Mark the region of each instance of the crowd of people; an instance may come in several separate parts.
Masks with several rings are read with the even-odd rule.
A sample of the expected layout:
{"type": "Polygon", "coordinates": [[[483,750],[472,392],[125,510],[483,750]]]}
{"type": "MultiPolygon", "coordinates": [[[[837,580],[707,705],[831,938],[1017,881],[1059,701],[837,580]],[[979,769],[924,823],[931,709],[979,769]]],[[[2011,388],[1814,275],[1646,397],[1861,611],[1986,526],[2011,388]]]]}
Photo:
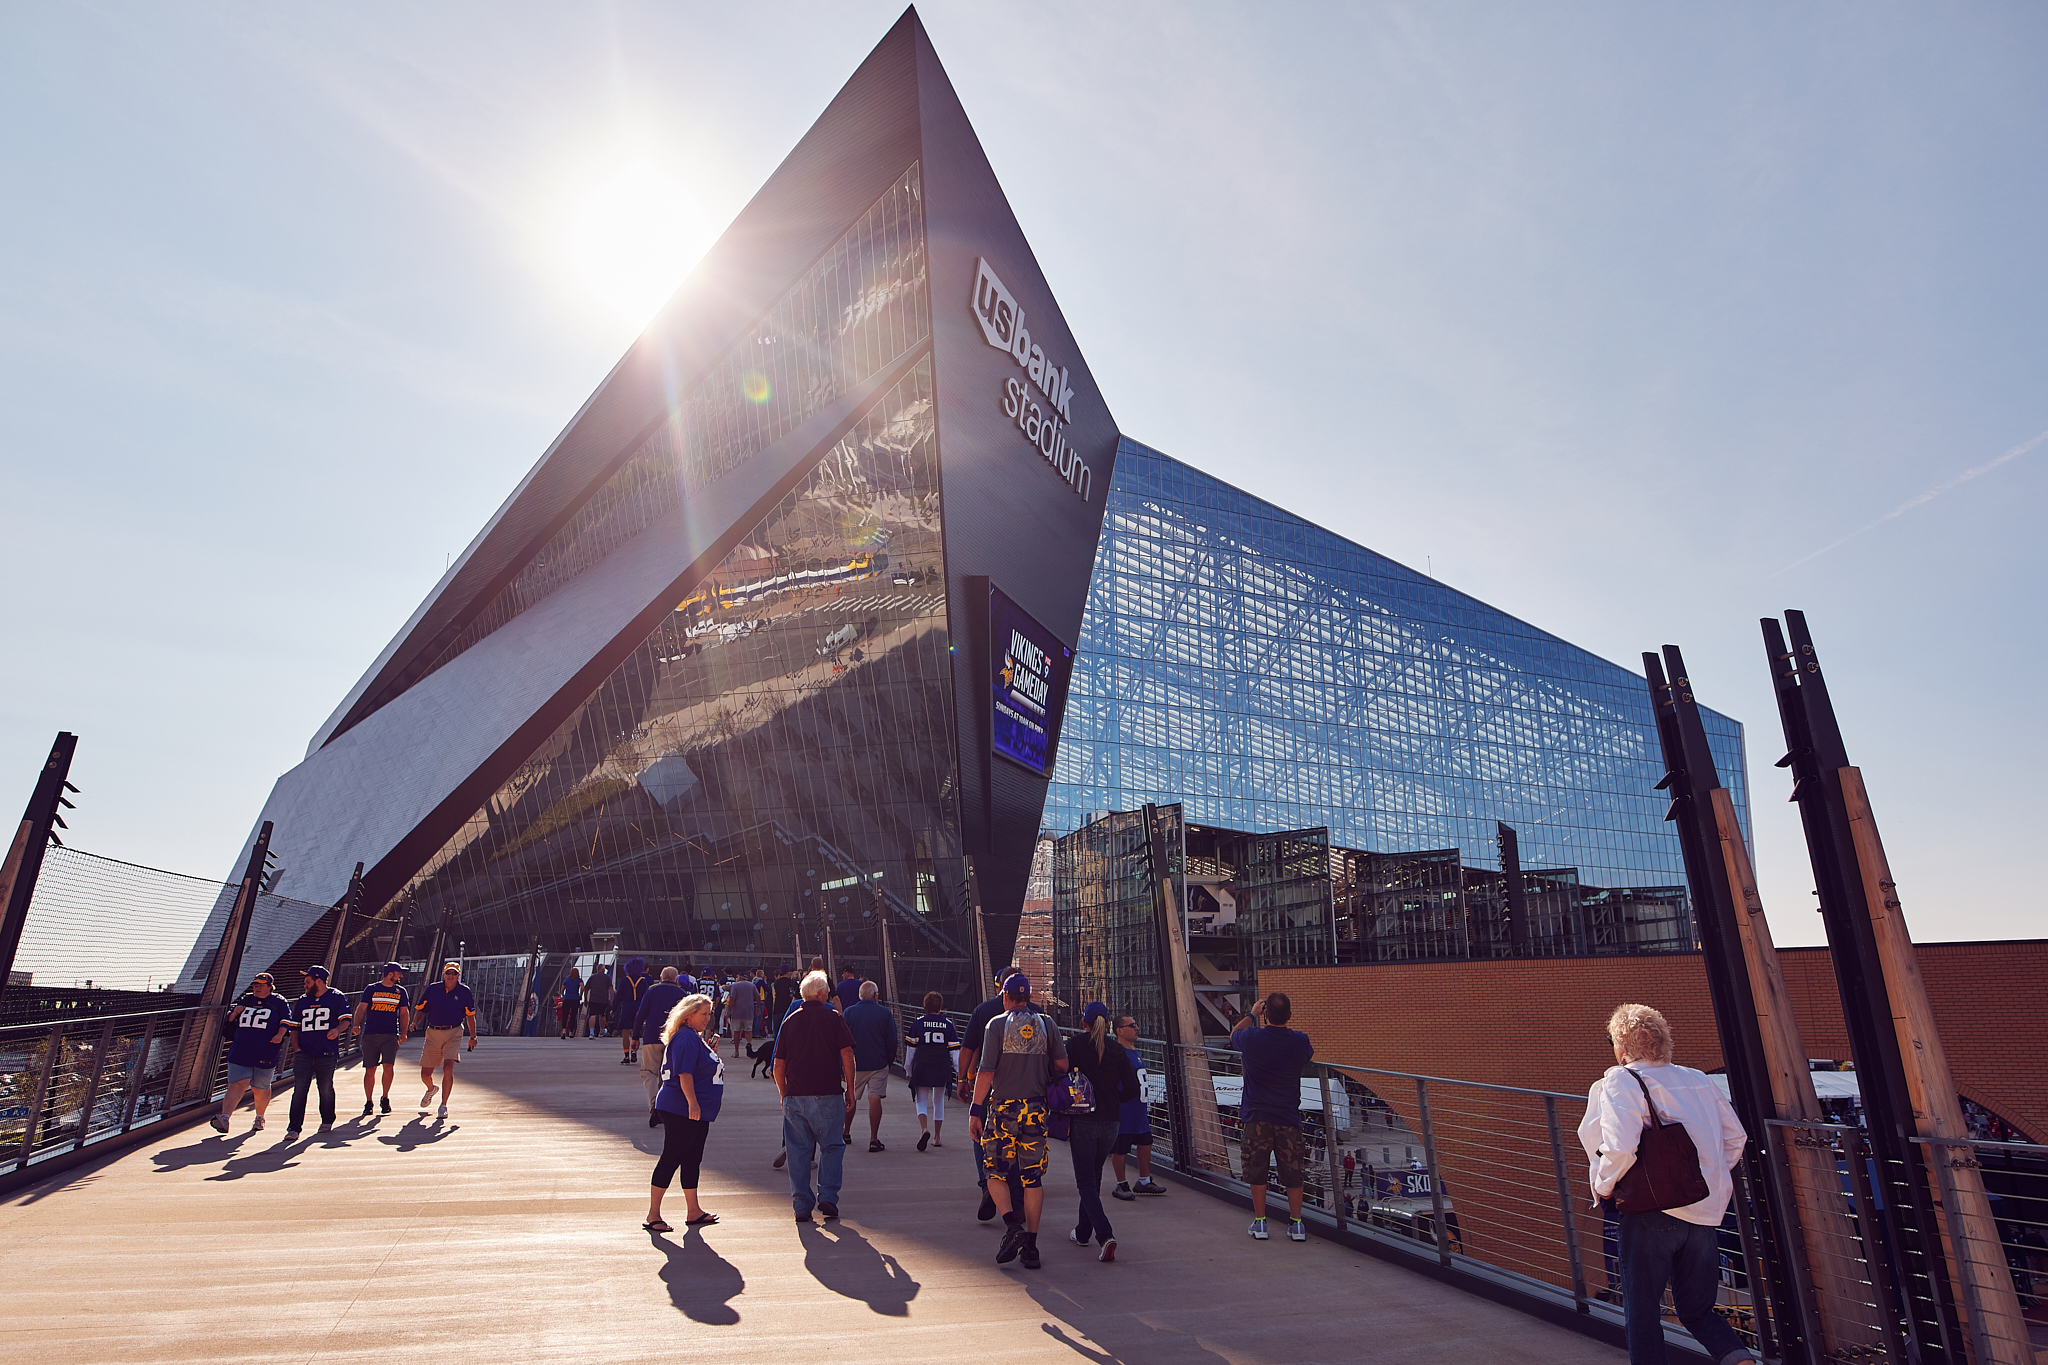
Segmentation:
{"type": "Polygon", "coordinates": [[[400,962],[385,963],[378,981],[367,987],[352,1005],[347,994],[330,986],[331,970],[317,963],[304,969],[302,995],[289,1001],[278,992],[271,972],[257,973],[247,991],[225,1009],[225,1027],[229,1031],[225,1096],[210,1125],[220,1134],[230,1132],[231,1118],[246,1094],[253,1100],[252,1131],[264,1131],[275,1078],[287,1048],[295,1049],[293,1093],[285,1137],[292,1141],[302,1136],[310,1096],[317,1087],[321,1134],[330,1132],[338,1117],[334,1078],[343,1038],[352,1034],[360,1039],[365,1099],[361,1117],[389,1113],[399,1042],[418,1025],[424,1033],[420,1067],[424,1091],[418,1111],[426,1115],[437,1093],[442,1097],[436,1116],[445,1118],[465,1035],[469,1051],[477,1046],[474,994],[461,981],[461,965],[445,963],[441,981],[428,985],[415,1008],[400,962]],[[376,1091],[381,1070],[382,1095],[376,1091]]]}
{"type": "MultiPolygon", "coordinates": [[[[881,1132],[892,1067],[900,1061],[918,1121],[917,1152],[941,1147],[949,1094],[967,1103],[981,1221],[1004,1221],[995,1262],[1037,1269],[1051,1139],[1067,1141],[1077,1209],[1068,1240],[1114,1262],[1119,1241],[1102,1197],[1103,1167],[1113,1166],[1115,1201],[1165,1193],[1152,1177],[1150,1107],[1136,1020],[1093,1001],[1082,1008],[1082,1028],[1066,1034],[1035,1004],[1030,981],[1014,963],[997,975],[998,990],[972,1011],[963,1037],[933,991],[907,1026],[850,967],[833,984],[817,958],[799,979],[791,970],[693,980],[671,965],[650,978],[644,958],[631,958],[619,971],[566,972],[556,997],[560,1037],[620,1035],[623,1065],[638,1063],[651,1127],[663,1132],[644,1229],[667,1234],[663,1200],[672,1185],[683,1190],[686,1228],[717,1224],[698,1196],[703,1159],[727,1080],[721,1041],[767,1067],[782,1102],[781,1147],[772,1164],[787,1171],[796,1223],[839,1218],[847,1148],[865,1100],[871,1154],[886,1151],[881,1132]]],[[[1678,1318],[1720,1365],[1754,1358],[1715,1308],[1721,1257],[1716,1239],[1748,1139],[1728,1101],[1701,1072],[1675,1064],[1670,1024],[1650,1006],[1622,1004],[1606,1023],[1614,1064],[1591,1088],[1578,1135],[1588,1155],[1593,1204],[1618,1221],[1618,1271],[1631,1362],[1663,1361],[1662,1302],[1668,1289],[1678,1318]]],[[[253,1130],[262,1130],[282,1052],[297,1049],[287,1139],[300,1137],[316,1089],[323,1134],[336,1122],[335,1072],[345,1036],[361,1038],[365,1116],[388,1112],[399,1041],[422,1025],[420,1112],[447,1115],[458,1060],[477,1045],[475,998],[452,961],[414,1003],[396,961],[354,1000],[332,987],[326,966],[305,968],[302,994],[287,1001],[266,971],[228,1009],[227,1091],[211,1125],[224,1134],[245,1093],[253,1097],[253,1130]]],[[[1243,1064],[1238,1118],[1243,1178],[1250,1188],[1252,1240],[1268,1241],[1268,1183],[1276,1179],[1287,1205],[1287,1239],[1304,1242],[1305,1147],[1301,1079],[1315,1051],[1308,1034],[1292,1027],[1292,1001],[1277,990],[1254,1004],[1229,1037],[1243,1064]]]]}

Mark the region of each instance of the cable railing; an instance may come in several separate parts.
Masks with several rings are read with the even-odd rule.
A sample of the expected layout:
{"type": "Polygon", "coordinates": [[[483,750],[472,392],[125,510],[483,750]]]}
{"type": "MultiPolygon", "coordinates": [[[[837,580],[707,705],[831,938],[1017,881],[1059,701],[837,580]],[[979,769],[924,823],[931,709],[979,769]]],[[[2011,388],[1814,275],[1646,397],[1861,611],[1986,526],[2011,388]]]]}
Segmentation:
{"type": "MultiPolygon", "coordinates": [[[[1553,1316],[1599,1320],[1616,1336],[1622,1324],[1617,1225],[1603,1217],[1586,1190],[1586,1159],[1575,1135],[1586,1097],[1316,1061],[1299,1081],[1304,1133],[1304,1222],[1328,1235],[1553,1316]]],[[[1146,1074],[1155,1168],[1228,1198],[1249,1196],[1242,1156],[1242,1057],[1232,1049],[1140,1039],[1135,1050],[1146,1074]]],[[[1731,1209],[1720,1234],[1721,1270],[1717,1310],[1753,1350],[1767,1339],[1767,1306],[1753,1302],[1751,1265],[1731,1209]]],[[[1700,1350],[1666,1304],[1666,1337],[1680,1349],[1700,1350]]],[[[1268,1184],[1268,1216],[1284,1217],[1286,1191],[1268,1184]]],[[[905,1025],[924,1011],[899,1002],[891,1006],[905,1025]]],[[[964,1039],[968,1014],[947,1010],[964,1039]]],[[[1737,1169],[1736,1200],[1747,1197],[1737,1169]]]]}
{"type": "Polygon", "coordinates": [[[1835,1358],[1903,1362],[1937,1351],[1943,1359],[1990,1363],[2033,1360],[2030,1321],[2048,1327],[2043,1276],[2048,1269],[2048,1144],[1915,1137],[1938,1198],[1937,1237],[1945,1263],[1943,1281],[1960,1302],[1946,1305],[1932,1300],[1929,1276],[1908,1274],[1899,1248],[1887,1245],[1884,1219],[1876,1215],[1888,1189],[1911,1174],[1885,1170],[1862,1129],[1847,1125],[1771,1120],[1781,1142],[1820,1153],[1834,1173],[1834,1186],[1816,1188],[1812,1166],[1790,1165],[1802,1215],[1821,1220],[1822,1238],[1808,1225],[1807,1245],[1825,1247],[1811,1265],[1814,1283],[1833,1290],[1818,1306],[1825,1343],[1835,1358]],[[1976,1217],[1958,1185],[1968,1179],[1982,1186],[1990,1218],[1976,1217]]]}
{"type": "MultiPolygon", "coordinates": [[[[226,1037],[206,1025],[222,1009],[191,1007],[0,1027],[0,1181],[10,1181],[37,1166],[148,1127],[212,1108],[226,1091],[226,1037]]],[[[290,1055],[280,1061],[273,1093],[283,1090],[293,1078],[290,1055]]],[[[346,1035],[339,1044],[344,1065],[360,1056],[358,1041],[346,1035]]]]}

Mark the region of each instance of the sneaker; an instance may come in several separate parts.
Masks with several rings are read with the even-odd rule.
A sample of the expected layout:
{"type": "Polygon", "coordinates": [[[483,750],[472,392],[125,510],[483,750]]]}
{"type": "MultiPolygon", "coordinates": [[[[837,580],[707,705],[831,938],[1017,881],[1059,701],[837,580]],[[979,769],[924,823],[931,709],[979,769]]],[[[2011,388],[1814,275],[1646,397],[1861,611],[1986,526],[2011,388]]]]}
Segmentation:
{"type": "Polygon", "coordinates": [[[631,1065],[637,1060],[629,1055],[622,1056],[620,1065],[631,1065]]]}
{"type": "Polygon", "coordinates": [[[812,1220],[808,1212],[796,1213],[794,1217],[797,1224],[804,1226],[812,1226],[812,1220]]]}
{"type": "Polygon", "coordinates": [[[868,1150],[872,1153],[880,1152],[886,1150],[885,1145],[878,1140],[871,1140],[868,1150]]]}
{"type": "Polygon", "coordinates": [[[379,1104],[381,1114],[390,1114],[392,1111],[392,1106],[388,1093],[381,1097],[379,1104]]]}
{"type": "Polygon", "coordinates": [[[984,1189],[977,1213],[977,1220],[983,1222],[988,1222],[996,1216],[997,1209],[991,1195],[984,1189]]]}
{"type": "Polygon", "coordinates": [[[332,1124],[323,1122],[318,1129],[319,1134],[325,1135],[330,1133],[332,1129],[332,1124]]]}
{"type": "Polygon", "coordinates": [[[1102,1244],[1098,1257],[1098,1261],[1106,1263],[1114,1261],[1117,1245],[1116,1239],[1113,1237],[1102,1244]]]}
{"type": "Polygon", "coordinates": [[[425,1111],[429,1106],[438,1088],[438,1084],[428,1084],[419,1105],[420,1111],[425,1111]]]}
{"type": "Polygon", "coordinates": [[[229,1121],[225,1115],[217,1114],[210,1119],[211,1126],[218,1132],[225,1134],[229,1131],[229,1121]]]}
{"type": "Polygon", "coordinates": [[[1023,1247],[1026,1234],[1023,1224],[1019,1222],[1006,1225],[1003,1239],[995,1256],[995,1263],[1006,1264],[1016,1259],[1023,1247]]]}
{"type": "Polygon", "coordinates": [[[1078,1246],[1088,1246],[1091,1240],[1091,1231],[1077,1228],[1067,1234],[1067,1240],[1078,1246]]]}
{"type": "Polygon", "coordinates": [[[1133,1188],[1133,1192],[1138,1195],[1157,1195],[1162,1196],[1166,1194],[1165,1189],[1148,1177],[1138,1182],[1133,1188]]]}
{"type": "Polygon", "coordinates": [[[931,1140],[930,1132],[926,1132],[921,1134],[917,1144],[917,1149],[920,1153],[926,1151],[931,1140]]]}
{"type": "Polygon", "coordinates": [[[447,1104],[443,1103],[438,1107],[437,1116],[443,1118],[447,1117],[449,1113],[449,1109],[447,1104]]]}
{"type": "Polygon", "coordinates": [[[263,1116],[259,1115],[254,1118],[251,1131],[261,1131],[265,1129],[266,1125],[266,1121],[263,1116]]]}
{"type": "Polygon", "coordinates": [[[1301,1219],[1290,1220],[1288,1231],[1288,1237],[1291,1242],[1303,1242],[1307,1241],[1305,1227],[1301,1219]]]}
{"type": "Polygon", "coordinates": [[[838,1218],[839,1210],[836,1203],[821,1200],[817,1207],[824,1217],[829,1220],[838,1218]]]}
{"type": "Polygon", "coordinates": [[[1262,1241],[1269,1240],[1266,1219],[1260,1218],[1252,1221],[1249,1226],[1248,1233],[1253,1239],[1262,1241]]]}
{"type": "Polygon", "coordinates": [[[1126,1182],[1118,1182],[1111,1192],[1113,1197],[1122,1201],[1134,1201],[1136,1197],[1126,1182]]]}
{"type": "Polygon", "coordinates": [[[787,1161],[787,1151],[784,1149],[777,1153],[772,1163],[773,1168],[778,1169],[783,1169],[787,1161]]]}
{"type": "Polygon", "coordinates": [[[1021,1263],[1024,1268],[1030,1270],[1037,1270],[1042,1268],[1035,1236],[1027,1233],[1021,1252],[1021,1263]]]}
{"type": "Polygon", "coordinates": [[[372,1116],[375,1112],[375,1105],[373,1101],[367,1099],[361,1111],[360,1117],[367,1117],[372,1116]]]}
{"type": "Polygon", "coordinates": [[[286,1129],[284,1135],[288,1142],[295,1141],[299,1139],[301,1135],[301,1129],[294,1127],[286,1129]]]}

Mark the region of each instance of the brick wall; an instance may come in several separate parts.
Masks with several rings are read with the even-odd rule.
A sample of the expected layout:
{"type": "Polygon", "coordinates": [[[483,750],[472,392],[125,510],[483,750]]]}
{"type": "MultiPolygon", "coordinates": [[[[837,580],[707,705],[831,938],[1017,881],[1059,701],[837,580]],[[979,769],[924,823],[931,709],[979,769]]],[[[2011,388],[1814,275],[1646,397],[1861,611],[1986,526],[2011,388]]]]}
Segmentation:
{"type": "MultiPolygon", "coordinates": [[[[1614,1005],[1631,1000],[1661,1009],[1673,1026],[1679,1063],[1711,1072],[1722,1064],[1702,957],[1686,956],[1392,964],[1264,971],[1264,989],[1286,991],[1293,1000],[1297,1026],[1312,1033],[1321,1060],[1354,1061],[1386,1069],[1581,1094],[1613,1060],[1604,1040],[1604,1024],[1614,1005]]],[[[2003,1117],[2037,1140],[2048,1139],[2048,940],[1918,945],[1921,972],[1959,1092],[2003,1117]]],[[[1827,949],[1787,947],[1778,954],[1807,1056],[1848,1060],[1851,1054],[1827,949]]]]}
{"type": "MultiPolygon", "coordinates": [[[[1320,1061],[1579,1095],[1613,1062],[1603,1028],[1614,1006],[1627,1000],[1652,1004],[1671,1020],[1679,1063],[1711,1072],[1722,1063],[1701,956],[1398,964],[1265,971],[1262,986],[1290,994],[1295,1026],[1311,1033],[1320,1061]]],[[[1432,1082],[1430,1089],[1440,1175],[1448,1183],[1468,1252],[1564,1288],[1570,1281],[1543,1101],[1432,1082]]],[[[2048,1136],[2048,940],[1920,945],[1921,970],[1958,1090],[2038,1139],[2048,1136]]],[[[1827,950],[1783,948],[1779,955],[1807,1056],[1847,1060],[1851,1054],[1827,950]]],[[[1590,1285],[1602,1286],[1600,1223],[1585,1212],[1585,1161],[1574,1134],[1584,1106],[1560,1099],[1555,1108],[1590,1285]]],[[[1415,1084],[1359,1075],[1410,1126],[1420,1128],[1415,1084]]]]}

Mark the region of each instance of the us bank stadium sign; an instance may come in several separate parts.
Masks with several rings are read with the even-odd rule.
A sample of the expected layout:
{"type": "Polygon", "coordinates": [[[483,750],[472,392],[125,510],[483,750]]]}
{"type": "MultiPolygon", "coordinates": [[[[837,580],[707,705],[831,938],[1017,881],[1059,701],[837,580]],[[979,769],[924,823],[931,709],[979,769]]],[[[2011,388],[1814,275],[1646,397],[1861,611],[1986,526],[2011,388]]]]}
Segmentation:
{"type": "Polygon", "coordinates": [[[1012,420],[1021,434],[1085,502],[1091,497],[1093,472],[1066,441],[1073,392],[1066,366],[1056,364],[1032,338],[1023,309],[984,258],[979,260],[971,304],[988,344],[1008,352],[1025,373],[1005,379],[1000,396],[1001,411],[1012,420]]]}

